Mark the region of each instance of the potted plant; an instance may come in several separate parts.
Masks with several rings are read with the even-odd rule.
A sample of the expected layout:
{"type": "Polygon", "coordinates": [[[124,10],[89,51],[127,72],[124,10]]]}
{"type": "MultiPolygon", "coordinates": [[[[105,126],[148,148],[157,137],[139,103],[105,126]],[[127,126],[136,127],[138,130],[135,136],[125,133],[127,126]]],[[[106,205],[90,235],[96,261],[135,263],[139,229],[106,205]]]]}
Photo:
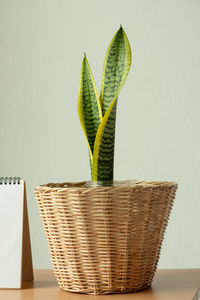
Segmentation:
{"type": "Polygon", "coordinates": [[[110,43],[106,53],[103,69],[101,92],[99,97],[89,64],[85,54],[82,62],[78,98],[78,113],[88,146],[92,181],[88,182],[48,184],[34,188],[47,237],[54,271],[60,287],[67,291],[95,294],[122,293],[134,291],[148,287],[151,283],[156,269],[160,253],[160,249],[175,195],[177,184],[173,182],[161,182],[132,180],[124,181],[113,181],[114,145],[116,112],[118,96],[128,74],[131,63],[131,48],[125,32],[121,26],[110,43]]]}

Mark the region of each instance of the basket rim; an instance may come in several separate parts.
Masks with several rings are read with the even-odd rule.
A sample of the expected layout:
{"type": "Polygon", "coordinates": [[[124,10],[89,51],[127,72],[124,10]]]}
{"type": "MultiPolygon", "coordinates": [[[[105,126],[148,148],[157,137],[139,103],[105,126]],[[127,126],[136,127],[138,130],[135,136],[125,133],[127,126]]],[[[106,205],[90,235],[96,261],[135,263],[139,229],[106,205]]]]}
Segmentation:
{"type": "Polygon", "coordinates": [[[138,189],[143,188],[141,189],[155,188],[153,189],[160,188],[165,188],[178,187],[178,183],[171,181],[154,181],[142,180],[130,179],[128,180],[117,180],[113,181],[113,185],[111,186],[89,186],[91,187],[86,186],[86,183],[92,181],[71,182],[54,183],[42,184],[34,188],[35,191],[39,190],[48,191],[65,191],[74,190],[78,191],[91,190],[103,190],[124,189],[138,189]]]}

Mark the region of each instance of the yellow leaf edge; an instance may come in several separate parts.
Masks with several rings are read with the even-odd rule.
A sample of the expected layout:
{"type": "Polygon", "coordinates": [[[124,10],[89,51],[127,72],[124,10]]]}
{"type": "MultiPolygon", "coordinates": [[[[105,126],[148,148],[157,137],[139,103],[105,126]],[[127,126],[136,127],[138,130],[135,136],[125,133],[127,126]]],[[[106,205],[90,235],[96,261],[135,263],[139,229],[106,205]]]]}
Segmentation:
{"type": "MultiPolygon", "coordinates": [[[[98,178],[98,161],[100,146],[104,130],[108,119],[112,109],[114,105],[120,91],[123,86],[128,75],[131,64],[132,59],[131,50],[130,44],[127,36],[124,30],[123,30],[125,45],[127,56],[126,54],[125,62],[125,66],[127,66],[127,72],[123,74],[120,86],[119,87],[118,91],[115,96],[108,109],[103,117],[103,118],[98,129],[97,134],[95,139],[93,156],[92,173],[92,180],[97,182],[98,178]]],[[[106,54],[105,63],[107,60],[108,54],[112,44],[118,32],[119,31],[117,31],[108,48],[108,50],[106,54]]],[[[102,80],[102,87],[104,83],[102,80]]]]}
{"type": "Polygon", "coordinates": [[[114,43],[114,41],[118,33],[121,28],[122,27],[120,27],[117,32],[116,32],[109,45],[105,56],[103,67],[102,78],[102,82],[100,95],[100,99],[101,107],[102,107],[103,98],[104,86],[105,73],[108,57],[109,53],[113,43],[114,43]]]}
{"type": "Polygon", "coordinates": [[[98,108],[100,119],[100,124],[102,120],[102,111],[98,93],[94,79],[91,69],[85,54],[84,53],[84,58],[83,58],[81,66],[81,70],[79,84],[78,96],[77,107],[79,119],[85,136],[89,151],[90,158],[92,166],[93,166],[93,154],[91,150],[87,136],[87,134],[84,120],[83,107],[82,102],[83,104],[83,74],[84,62],[85,60],[91,77],[95,93],[97,101],[98,108]]]}

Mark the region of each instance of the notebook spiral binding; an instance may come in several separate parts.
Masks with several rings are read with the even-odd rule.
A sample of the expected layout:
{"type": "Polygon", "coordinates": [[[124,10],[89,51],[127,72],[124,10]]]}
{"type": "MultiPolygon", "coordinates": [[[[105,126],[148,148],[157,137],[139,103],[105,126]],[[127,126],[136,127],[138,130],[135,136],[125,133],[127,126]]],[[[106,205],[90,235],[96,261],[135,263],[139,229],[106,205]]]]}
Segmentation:
{"type": "Polygon", "coordinates": [[[0,184],[20,184],[20,179],[22,178],[18,177],[0,177],[0,184]]]}

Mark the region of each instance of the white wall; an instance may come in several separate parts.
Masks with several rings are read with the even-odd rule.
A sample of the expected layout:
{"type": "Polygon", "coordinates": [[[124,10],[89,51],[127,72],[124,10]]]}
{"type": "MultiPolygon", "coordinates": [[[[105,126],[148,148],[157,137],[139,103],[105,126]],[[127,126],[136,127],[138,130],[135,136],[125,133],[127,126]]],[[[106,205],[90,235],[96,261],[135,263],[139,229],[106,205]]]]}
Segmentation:
{"type": "Polygon", "coordinates": [[[200,144],[199,140],[200,118],[200,20],[199,16],[200,4],[199,0],[169,0],[165,1],[155,0],[126,0],[122,1],[110,0],[70,0],[17,0],[0,0],[0,176],[20,176],[27,180],[28,192],[28,203],[34,264],[34,268],[49,268],[50,264],[47,245],[33,193],[34,186],[47,182],[78,181],[90,178],[87,147],[78,119],[76,106],[80,65],[85,50],[99,89],[100,89],[102,66],[106,49],[112,37],[121,23],[129,37],[133,53],[133,65],[126,83],[120,94],[118,107],[115,166],[115,179],[123,179],[132,178],[154,180],[172,180],[179,183],[179,188],[162,251],[159,268],[193,268],[200,267],[200,191],[199,187],[200,171],[200,144]]]}

